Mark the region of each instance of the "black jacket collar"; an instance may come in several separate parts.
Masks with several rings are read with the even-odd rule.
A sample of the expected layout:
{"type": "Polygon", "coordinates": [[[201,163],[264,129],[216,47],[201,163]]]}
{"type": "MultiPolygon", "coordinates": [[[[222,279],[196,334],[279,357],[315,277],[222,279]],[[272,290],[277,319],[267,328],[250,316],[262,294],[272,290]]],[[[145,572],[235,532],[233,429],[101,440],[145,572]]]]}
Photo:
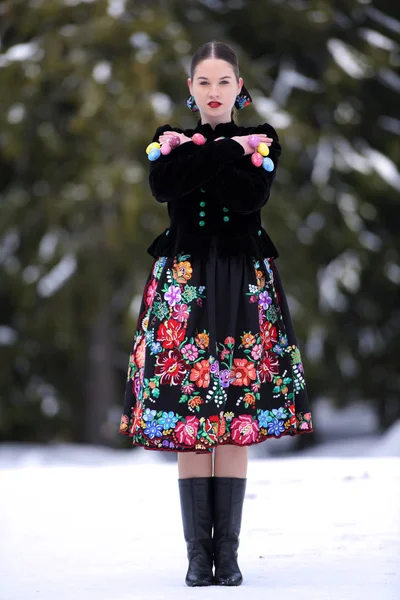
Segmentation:
{"type": "Polygon", "coordinates": [[[203,134],[208,139],[216,137],[224,136],[228,137],[232,136],[236,133],[238,129],[238,125],[232,120],[224,123],[220,123],[216,125],[214,130],[211,125],[207,123],[203,125],[199,119],[195,131],[203,134]]]}

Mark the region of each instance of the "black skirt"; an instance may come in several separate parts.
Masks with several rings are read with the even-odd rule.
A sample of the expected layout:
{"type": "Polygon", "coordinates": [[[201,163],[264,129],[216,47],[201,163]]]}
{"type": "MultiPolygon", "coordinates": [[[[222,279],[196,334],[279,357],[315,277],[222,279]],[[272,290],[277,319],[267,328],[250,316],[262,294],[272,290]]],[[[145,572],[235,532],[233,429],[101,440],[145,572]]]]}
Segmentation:
{"type": "Polygon", "coordinates": [[[268,257],[262,261],[246,256],[219,257],[214,247],[208,258],[192,258],[189,254],[156,258],[145,286],[137,328],[129,361],[124,409],[119,431],[132,437],[133,444],[156,450],[173,451],[209,452],[219,445],[228,444],[248,446],[273,438],[312,432],[312,421],[307,398],[302,362],[282,284],[273,259],[268,257]]]}

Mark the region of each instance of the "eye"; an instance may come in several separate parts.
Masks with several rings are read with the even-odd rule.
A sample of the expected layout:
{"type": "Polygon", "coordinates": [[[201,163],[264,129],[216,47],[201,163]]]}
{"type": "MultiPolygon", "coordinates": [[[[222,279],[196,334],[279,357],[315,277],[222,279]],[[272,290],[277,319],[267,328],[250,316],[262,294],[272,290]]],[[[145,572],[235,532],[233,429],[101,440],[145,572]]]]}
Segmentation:
{"type": "Polygon", "coordinates": [[[209,83],[207,82],[204,81],[200,82],[200,85],[206,85],[209,83]]]}
{"type": "Polygon", "coordinates": [[[224,84],[226,84],[230,83],[226,80],[225,80],[220,83],[224,84]]]}

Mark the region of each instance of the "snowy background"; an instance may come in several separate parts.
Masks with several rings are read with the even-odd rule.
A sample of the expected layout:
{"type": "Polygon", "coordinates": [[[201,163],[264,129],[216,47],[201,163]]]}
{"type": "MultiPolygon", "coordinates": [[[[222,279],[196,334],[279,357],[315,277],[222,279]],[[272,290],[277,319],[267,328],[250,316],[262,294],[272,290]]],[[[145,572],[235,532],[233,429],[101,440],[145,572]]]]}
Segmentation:
{"type": "Polygon", "coordinates": [[[317,415],[320,425],[318,435],[323,441],[314,448],[294,454],[291,450],[291,439],[265,443],[251,448],[240,550],[240,563],[245,581],[240,588],[189,588],[183,583],[187,565],[180,516],[175,455],[131,449],[117,450],[77,445],[27,446],[7,444],[0,446],[0,583],[0,600],[151,600],[204,598],[238,598],[294,600],[400,600],[400,422],[396,423],[381,437],[373,433],[374,417],[365,413],[362,420],[356,406],[347,408],[338,418],[350,428],[359,425],[352,438],[337,439],[335,422],[329,406],[321,404],[317,415]]]}

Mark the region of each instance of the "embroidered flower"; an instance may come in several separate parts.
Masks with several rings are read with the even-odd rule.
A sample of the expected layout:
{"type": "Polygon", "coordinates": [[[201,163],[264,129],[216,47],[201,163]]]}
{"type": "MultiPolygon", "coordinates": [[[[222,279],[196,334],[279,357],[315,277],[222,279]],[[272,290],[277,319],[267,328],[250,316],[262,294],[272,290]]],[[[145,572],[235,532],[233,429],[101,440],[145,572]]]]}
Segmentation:
{"type": "Polygon", "coordinates": [[[147,422],[150,422],[154,420],[156,416],[156,410],[152,410],[148,408],[145,409],[143,416],[143,420],[147,422]]]}
{"type": "Polygon", "coordinates": [[[262,345],[267,349],[271,349],[273,345],[277,342],[277,328],[270,322],[266,321],[266,322],[262,324],[260,329],[262,345]]]}
{"type": "Polygon", "coordinates": [[[261,292],[259,296],[259,304],[265,311],[269,306],[271,303],[272,305],[272,300],[267,291],[263,291],[265,292],[261,292]]]}
{"type": "Polygon", "coordinates": [[[182,296],[180,287],[178,286],[171,285],[165,293],[163,298],[167,301],[170,306],[174,306],[181,301],[182,296]]]}
{"type": "Polygon", "coordinates": [[[192,409],[195,409],[202,404],[204,404],[204,400],[200,397],[202,396],[194,396],[188,400],[188,407],[192,409]]]}
{"type": "Polygon", "coordinates": [[[184,358],[190,361],[194,361],[197,359],[198,355],[198,350],[196,346],[192,344],[186,344],[182,349],[182,354],[184,358]]]}
{"type": "Polygon", "coordinates": [[[224,361],[226,357],[230,354],[230,350],[226,349],[224,349],[221,353],[220,357],[222,362],[223,361],[224,361]]]}
{"type": "Polygon", "coordinates": [[[269,416],[269,412],[266,410],[260,410],[260,411],[258,415],[258,419],[260,428],[267,428],[268,425],[271,419],[269,416]]]}
{"type": "Polygon", "coordinates": [[[176,281],[180,283],[186,283],[192,276],[193,269],[189,261],[185,261],[174,264],[173,269],[173,274],[176,281]]]}
{"type": "Polygon", "coordinates": [[[275,418],[268,425],[268,433],[271,434],[276,435],[274,436],[279,437],[281,433],[285,431],[284,427],[283,422],[275,418]]]}
{"type": "Polygon", "coordinates": [[[136,350],[135,355],[135,362],[139,368],[143,368],[145,361],[145,356],[146,342],[145,338],[143,338],[136,350]]]}
{"type": "Polygon", "coordinates": [[[195,381],[198,387],[208,388],[210,381],[210,366],[208,360],[202,360],[197,363],[194,366],[191,370],[190,375],[190,381],[195,381]]]}
{"type": "Polygon", "coordinates": [[[231,426],[231,435],[234,442],[241,445],[249,444],[255,442],[258,436],[259,428],[258,422],[255,419],[253,422],[251,415],[241,415],[233,420],[231,426]]]}
{"type": "Polygon", "coordinates": [[[195,341],[197,345],[198,345],[200,349],[205,349],[208,347],[209,343],[209,335],[205,333],[200,333],[195,337],[195,341]]]}
{"type": "MultiPolygon", "coordinates": [[[[219,373],[219,363],[217,360],[213,360],[213,361],[214,362],[210,362],[210,372],[213,374],[218,375],[219,373]]],[[[211,359],[209,360],[211,361],[211,359]]]]}
{"type": "Polygon", "coordinates": [[[157,333],[157,339],[162,342],[163,348],[169,349],[179,345],[185,337],[185,330],[178,321],[173,320],[175,319],[170,319],[163,322],[159,327],[157,333]]]}
{"type": "Polygon", "coordinates": [[[174,307],[172,317],[179,322],[183,322],[189,318],[189,312],[187,304],[176,304],[174,307]]]}
{"type": "Polygon", "coordinates": [[[178,350],[169,350],[169,351],[158,354],[156,359],[155,372],[156,375],[160,376],[160,383],[167,385],[180,385],[182,382],[188,370],[188,366],[183,362],[181,354],[178,350]]]}
{"type": "Polygon", "coordinates": [[[153,303],[158,283],[157,280],[153,279],[149,285],[147,289],[146,300],[148,306],[151,306],[153,303]]]}
{"type": "Polygon", "coordinates": [[[259,360],[261,356],[262,352],[262,345],[260,344],[258,344],[254,346],[251,352],[251,355],[254,360],[259,360]]]}
{"type": "Polygon", "coordinates": [[[186,384],[182,386],[182,391],[186,394],[190,395],[194,390],[195,388],[194,384],[186,384]]]}
{"type": "Polygon", "coordinates": [[[153,354],[157,354],[158,353],[162,350],[162,346],[161,346],[160,342],[153,342],[150,347],[150,349],[153,354]]]}
{"type": "Polygon", "coordinates": [[[152,421],[147,423],[145,428],[144,430],[144,434],[148,436],[150,439],[154,439],[154,437],[162,437],[162,426],[155,421],[154,420],[152,421]]]}
{"type": "Polygon", "coordinates": [[[243,401],[244,399],[244,403],[253,408],[255,407],[255,398],[254,394],[250,393],[246,393],[244,396],[243,401]]]}
{"type": "Polygon", "coordinates": [[[265,285],[265,278],[263,272],[260,270],[256,270],[257,285],[259,290],[265,285]]]}
{"type": "Polygon", "coordinates": [[[257,296],[253,295],[249,298],[249,302],[252,303],[256,303],[257,301],[257,296]]]}
{"type": "Polygon", "coordinates": [[[228,369],[226,369],[219,372],[219,377],[222,387],[225,388],[229,387],[230,383],[230,378],[231,380],[230,374],[230,370],[228,369]]]}
{"type": "Polygon", "coordinates": [[[175,428],[176,424],[178,421],[178,417],[176,417],[173,411],[169,411],[167,414],[167,412],[163,412],[161,417],[158,419],[158,423],[162,425],[164,430],[173,429],[175,428]]]}
{"type": "Polygon", "coordinates": [[[234,359],[232,369],[231,371],[232,385],[237,386],[248,386],[251,380],[256,380],[256,373],[254,364],[246,359],[239,359],[234,359]]]}
{"type": "Polygon", "coordinates": [[[242,337],[241,338],[242,344],[245,348],[249,348],[250,347],[255,343],[256,339],[254,335],[253,336],[250,332],[248,333],[244,333],[242,337]]]}
{"type": "Polygon", "coordinates": [[[265,355],[258,368],[260,381],[263,383],[272,381],[273,375],[277,375],[279,371],[278,359],[274,357],[271,353],[266,352],[265,355]]]}
{"type": "Polygon", "coordinates": [[[183,421],[179,421],[175,428],[175,433],[180,444],[184,444],[188,446],[194,445],[196,438],[199,425],[199,420],[194,416],[189,416],[183,421]]]}
{"type": "Polygon", "coordinates": [[[231,336],[229,336],[225,338],[224,343],[226,345],[234,345],[235,341],[235,339],[231,336]]]}

